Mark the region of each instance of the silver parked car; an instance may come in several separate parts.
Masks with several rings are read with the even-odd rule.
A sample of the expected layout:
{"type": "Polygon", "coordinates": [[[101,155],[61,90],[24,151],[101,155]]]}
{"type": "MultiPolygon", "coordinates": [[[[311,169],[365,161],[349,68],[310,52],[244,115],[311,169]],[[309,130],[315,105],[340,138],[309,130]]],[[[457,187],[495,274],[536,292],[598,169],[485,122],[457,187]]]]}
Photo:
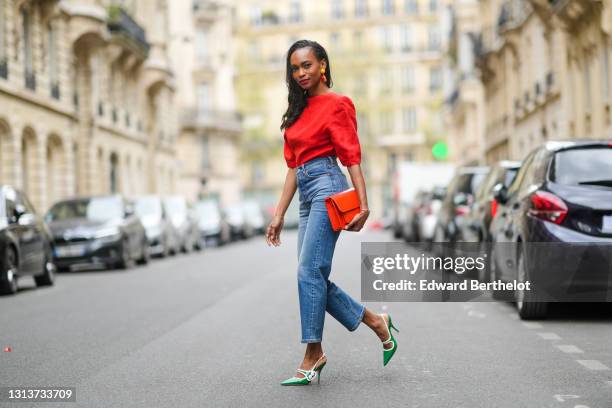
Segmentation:
{"type": "Polygon", "coordinates": [[[150,251],[151,254],[163,257],[168,255],[177,253],[180,249],[180,243],[178,233],[170,221],[168,217],[160,196],[152,195],[146,195],[135,198],[135,212],[140,218],[145,228],[150,251]]]}
{"type": "Polygon", "coordinates": [[[183,252],[187,253],[194,249],[197,249],[199,240],[199,236],[197,228],[185,198],[181,196],[168,196],[163,198],[163,205],[170,221],[178,233],[179,246],[183,252]]]}
{"type": "Polygon", "coordinates": [[[198,228],[201,237],[206,244],[212,243],[215,245],[223,245],[230,241],[230,227],[224,218],[218,205],[215,200],[200,200],[194,206],[194,211],[198,219],[198,228]]]}

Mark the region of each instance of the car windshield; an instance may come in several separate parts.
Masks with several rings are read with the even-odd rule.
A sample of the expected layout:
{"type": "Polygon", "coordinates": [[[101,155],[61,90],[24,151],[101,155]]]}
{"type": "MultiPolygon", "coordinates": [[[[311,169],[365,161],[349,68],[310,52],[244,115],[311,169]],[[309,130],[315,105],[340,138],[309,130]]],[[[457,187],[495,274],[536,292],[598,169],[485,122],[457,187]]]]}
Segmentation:
{"type": "Polygon", "coordinates": [[[612,187],[612,148],[600,148],[575,149],[558,152],[555,156],[554,163],[551,169],[551,181],[566,185],[595,185],[608,187],[612,187]]]}
{"type": "Polygon", "coordinates": [[[156,197],[138,197],[135,202],[135,211],[138,216],[145,222],[145,220],[149,220],[153,221],[161,219],[162,214],[162,210],[160,200],[156,197]]]}
{"type": "Polygon", "coordinates": [[[96,221],[105,222],[123,218],[123,211],[122,200],[118,197],[97,197],[86,200],[82,200],[61,202],[53,206],[49,211],[46,217],[48,221],[57,221],[78,218],[85,218],[92,221],[96,221]]]}

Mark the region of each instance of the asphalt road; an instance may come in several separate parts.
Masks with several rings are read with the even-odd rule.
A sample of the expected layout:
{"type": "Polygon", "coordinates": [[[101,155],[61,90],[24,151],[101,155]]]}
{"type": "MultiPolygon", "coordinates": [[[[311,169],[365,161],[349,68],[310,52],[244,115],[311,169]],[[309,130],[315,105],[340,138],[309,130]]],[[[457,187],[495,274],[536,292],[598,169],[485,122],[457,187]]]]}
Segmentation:
{"type": "MultiPolygon", "coordinates": [[[[368,303],[375,312],[390,311],[399,331],[397,354],[387,367],[382,367],[381,343],[364,324],[351,333],[327,315],[323,345],[329,359],[320,383],[305,387],[280,387],[279,382],[293,374],[305,350],[300,339],[296,276],[296,231],[285,231],[281,248],[269,248],[261,237],[228,246],[162,260],[126,271],[90,271],[59,274],[55,287],[35,290],[33,282],[23,279],[17,296],[0,297],[0,348],[11,347],[11,352],[0,351],[0,386],[33,387],[63,386],[76,388],[77,403],[0,403],[0,406],[133,407],[291,407],[458,407],[611,408],[612,404],[612,316],[609,307],[584,305],[554,307],[551,319],[539,322],[520,322],[511,304],[496,302],[460,303],[368,303]]],[[[361,241],[386,241],[391,239],[387,232],[344,233],[338,242],[331,279],[359,299],[360,280],[359,257],[361,241]]]]}

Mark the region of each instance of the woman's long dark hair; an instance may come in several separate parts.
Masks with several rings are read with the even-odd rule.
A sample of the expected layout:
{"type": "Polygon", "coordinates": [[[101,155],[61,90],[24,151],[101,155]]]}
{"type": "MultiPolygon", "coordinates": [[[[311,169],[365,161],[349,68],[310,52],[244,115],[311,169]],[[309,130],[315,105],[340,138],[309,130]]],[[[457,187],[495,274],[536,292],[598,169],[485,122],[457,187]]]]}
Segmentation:
{"type": "Polygon", "coordinates": [[[290,58],[294,51],[301,48],[310,47],[319,61],[325,60],[327,62],[326,67],[325,75],[327,79],[327,84],[330,88],[333,86],[330,63],[326,50],[320,44],[315,41],[305,40],[298,40],[288,49],[286,60],[286,82],[288,89],[288,108],[282,118],[281,130],[290,127],[299,117],[306,106],[308,97],[307,92],[301,88],[297,82],[293,79],[292,74],[290,58]]]}

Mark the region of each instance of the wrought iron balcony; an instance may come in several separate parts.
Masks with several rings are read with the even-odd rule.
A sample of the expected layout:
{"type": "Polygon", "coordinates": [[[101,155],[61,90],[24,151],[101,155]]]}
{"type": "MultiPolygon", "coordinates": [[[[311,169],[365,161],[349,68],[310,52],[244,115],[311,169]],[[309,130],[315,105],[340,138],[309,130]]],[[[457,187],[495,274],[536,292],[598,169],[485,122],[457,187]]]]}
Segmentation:
{"type": "Polygon", "coordinates": [[[110,32],[121,38],[134,47],[145,56],[147,56],[151,45],[147,42],[145,30],[127,13],[123,7],[116,5],[108,7],[108,27],[110,32]]]}
{"type": "Polygon", "coordinates": [[[189,127],[201,128],[218,129],[233,131],[239,131],[241,128],[241,117],[239,113],[235,111],[205,110],[196,109],[185,110],[183,114],[183,125],[189,127]]]}

